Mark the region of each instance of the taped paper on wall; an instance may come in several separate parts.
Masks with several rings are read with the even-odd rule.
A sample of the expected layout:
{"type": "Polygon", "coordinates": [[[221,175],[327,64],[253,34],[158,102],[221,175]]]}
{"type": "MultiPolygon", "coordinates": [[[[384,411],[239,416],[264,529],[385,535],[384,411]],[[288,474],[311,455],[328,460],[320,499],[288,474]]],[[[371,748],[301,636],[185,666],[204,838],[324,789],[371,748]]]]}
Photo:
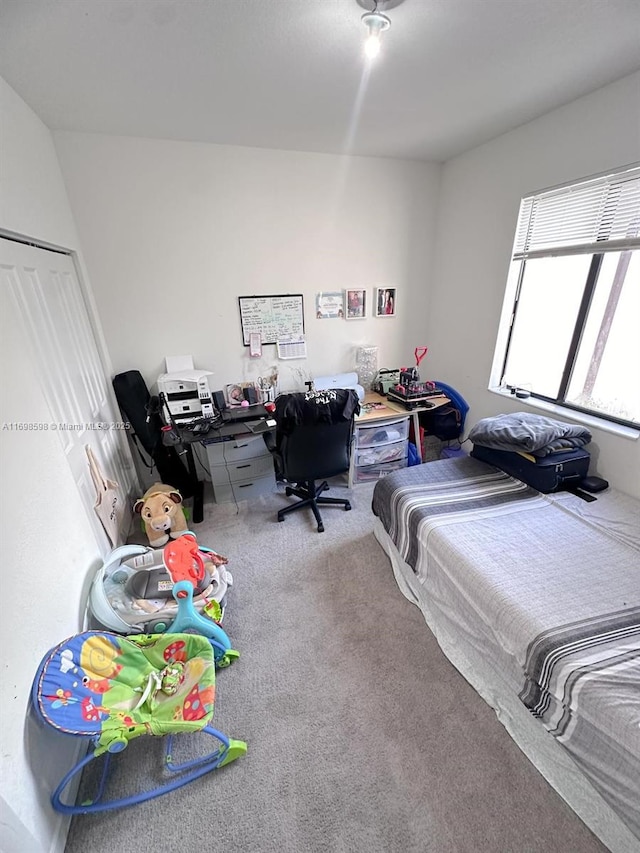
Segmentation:
{"type": "Polygon", "coordinates": [[[280,341],[277,342],[277,354],[279,359],[295,359],[306,358],[307,356],[306,342],[304,338],[298,340],[280,341]]]}

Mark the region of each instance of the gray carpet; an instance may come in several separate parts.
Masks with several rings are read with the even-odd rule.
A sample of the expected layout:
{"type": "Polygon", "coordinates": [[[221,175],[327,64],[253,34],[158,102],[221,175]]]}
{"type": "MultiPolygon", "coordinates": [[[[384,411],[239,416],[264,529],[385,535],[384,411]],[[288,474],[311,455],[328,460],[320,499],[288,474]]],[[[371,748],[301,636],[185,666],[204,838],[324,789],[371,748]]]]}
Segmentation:
{"type": "MultiPolygon", "coordinates": [[[[163,798],[119,812],[74,818],[66,850],[73,853],[217,850],[223,853],[364,853],[406,851],[425,853],[495,853],[499,851],[573,851],[587,853],[606,850],[521,754],[491,710],[443,656],[417,608],[399,593],[388,561],[372,534],[371,485],[363,484],[352,490],[353,511],[332,508],[324,511],[326,533],[318,534],[307,511],[297,512],[278,524],[274,514],[288,500],[280,493],[238,506],[206,504],[204,523],[195,527],[201,543],[228,555],[235,579],[224,624],[241,656],[229,669],[218,671],[215,725],[228,735],[248,741],[247,756],[163,798]]],[[[154,775],[161,756],[161,740],[141,738],[115,759],[114,791],[130,790],[154,775]]],[[[185,753],[208,747],[201,734],[183,737],[185,753]]]]}

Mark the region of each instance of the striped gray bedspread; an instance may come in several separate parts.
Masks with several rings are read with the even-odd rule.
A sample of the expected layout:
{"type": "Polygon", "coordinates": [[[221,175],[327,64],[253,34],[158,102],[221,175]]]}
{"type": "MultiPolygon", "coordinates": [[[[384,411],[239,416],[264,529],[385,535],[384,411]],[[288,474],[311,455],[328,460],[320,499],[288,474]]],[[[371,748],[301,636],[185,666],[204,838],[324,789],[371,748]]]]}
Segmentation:
{"type": "Polygon", "coordinates": [[[428,595],[451,615],[465,640],[482,653],[505,678],[528,709],[567,750],[592,783],[640,839],[640,503],[611,489],[589,504],[570,494],[544,495],[488,465],[470,457],[434,462],[390,474],[376,484],[371,505],[405,562],[409,564],[428,595]]]}

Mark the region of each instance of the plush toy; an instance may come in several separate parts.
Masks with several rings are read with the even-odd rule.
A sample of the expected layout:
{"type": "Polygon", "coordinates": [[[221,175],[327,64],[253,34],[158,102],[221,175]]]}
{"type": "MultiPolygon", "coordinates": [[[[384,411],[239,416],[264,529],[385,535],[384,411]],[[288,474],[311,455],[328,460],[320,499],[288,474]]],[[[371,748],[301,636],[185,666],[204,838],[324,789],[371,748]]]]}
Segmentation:
{"type": "Polygon", "coordinates": [[[142,498],[138,500],[134,506],[134,511],[141,515],[151,547],[160,547],[169,541],[169,535],[174,539],[180,536],[188,529],[185,515],[182,506],[182,498],[179,492],[172,487],[161,483],[156,483],[149,488],[142,498]]]}

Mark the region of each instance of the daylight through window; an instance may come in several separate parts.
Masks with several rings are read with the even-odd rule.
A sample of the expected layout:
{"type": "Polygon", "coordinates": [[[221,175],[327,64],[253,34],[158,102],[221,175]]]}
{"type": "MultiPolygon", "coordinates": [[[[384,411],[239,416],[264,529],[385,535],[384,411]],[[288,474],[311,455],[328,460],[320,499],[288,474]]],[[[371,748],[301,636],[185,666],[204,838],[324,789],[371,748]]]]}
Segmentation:
{"type": "Polygon", "coordinates": [[[535,397],[628,425],[640,426],[640,169],[637,165],[607,175],[525,197],[521,203],[514,247],[497,354],[502,364],[499,386],[526,391],[535,397]]]}

